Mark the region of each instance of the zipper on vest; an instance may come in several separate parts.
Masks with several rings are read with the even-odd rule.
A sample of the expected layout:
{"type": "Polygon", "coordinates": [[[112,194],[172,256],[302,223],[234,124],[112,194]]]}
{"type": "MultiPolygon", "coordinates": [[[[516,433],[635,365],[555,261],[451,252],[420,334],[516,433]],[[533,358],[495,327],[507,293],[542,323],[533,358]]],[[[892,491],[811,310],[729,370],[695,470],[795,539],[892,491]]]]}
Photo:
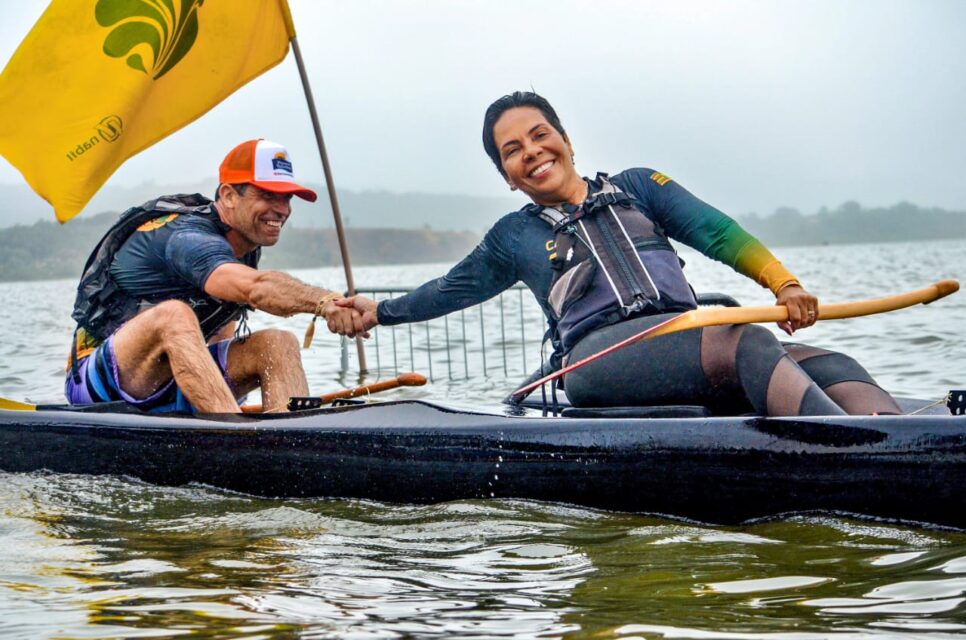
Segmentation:
{"type": "MultiPolygon", "coordinates": [[[[659,293],[652,287],[652,294],[643,283],[639,281],[620,249],[618,242],[609,228],[599,220],[598,216],[593,216],[593,222],[598,230],[603,241],[608,245],[609,253],[617,264],[621,276],[637,298],[637,292],[649,298],[659,299],[659,293]]],[[[630,306],[621,301],[622,306],[626,309],[632,308],[635,299],[630,306]]],[[[645,269],[645,273],[650,281],[650,276],[645,269]]]]}
{"type": "MultiPolygon", "coordinates": [[[[631,248],[634,256],[654,294],[654,298],[657,302],[661,300],[661,294],[660,290],[654,281],[642,259],[640,253],[628,233],[623,223],[617,215],[612,206],[608,206],[608,210],[617,225],[620,229],[627,243],[631,248]]],[[[653,238],[656,240],[660,240],[660,238],[653,238]]]]}
{"type": "Polygon", "coordinates": [[[581,240],[587,247],[590,251],[593,257],[601,266],[601,270],[608,282],[611,288],[617,302],[622,308],[625,306],[623,299],[621,298],[619,289],[615,283],[610,273],[604,264],[594,244],[590,234],[586,228],[583,220],[579,220],[577,223],[583,231],[586,238],[582,238],[579,233],[575,233],[575,237],[581,240]]]}

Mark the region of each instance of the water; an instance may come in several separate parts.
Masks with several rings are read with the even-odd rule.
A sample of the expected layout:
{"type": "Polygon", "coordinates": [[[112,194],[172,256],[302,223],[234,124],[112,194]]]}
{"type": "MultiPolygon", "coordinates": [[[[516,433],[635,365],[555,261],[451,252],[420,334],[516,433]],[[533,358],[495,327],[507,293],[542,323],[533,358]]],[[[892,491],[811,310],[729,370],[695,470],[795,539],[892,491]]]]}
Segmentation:
{"type": "MultiPolygon", "coordinates": [[[[160,488],[123,478],[0,473],[0,638],[118,638],[187,636],[221,638],[495,638],[949,638],[966,636],[966,534],[828,517],[799,517],[735,527],[716,527],[528,501],[463,501],[425,507],[341,500],[264,500],[205,487],[160,488]]],[[[885,387],[897,394],[939,399],[948,388],[966,386],[966,342],[961,335],[966,296],[960,294],[937,304],[869,318],[819,324],[797,338],[847,352],[865,364],[885,387]]],[[[952,242],[782,249],[784,262],[826,303],[886,295],[950,277],[963,279],[966,245],[952,242]]],[[[0,396],[58,403],[68,342],[73,281],[0,284],[0,396]]],[[[463,380],[461,356],[435,367],[433,385],[402,390],[386,397],[421,397],[457,404],[492,407],[526,371],[522,364],[488,366],[488,375],[463,380]]],[[[770,304],[769,294],[720,266],[686,253],[689,276],[699,290],[726,290],[746,304],[770,304]]],[[[317,333],[315,346],[304,355],[311,388],[322,393],[357,381],[339,372],[339,341],[317,333]]],[[[445,264],[414,267],[357,269],[356,281],[369,285],[412,285],[445,269],[445,264]]],[[[299,272],[306,281],[342,287],[338,269],[299,272]]],[[[278,320],[258,313],[252,324],[304,331],[305,319],[278,320]]],[[[523,308],[529,341],[540,334],[532,306],[523,308]]],[[[380,336],[380,364],[389,368],[388,332],[380,336]]],[[[539,347],[529,342],[528,368],[536,367],[539,347]]],[[[523,348],[517,339],[508,339],[509,350],[523,348]]]]}

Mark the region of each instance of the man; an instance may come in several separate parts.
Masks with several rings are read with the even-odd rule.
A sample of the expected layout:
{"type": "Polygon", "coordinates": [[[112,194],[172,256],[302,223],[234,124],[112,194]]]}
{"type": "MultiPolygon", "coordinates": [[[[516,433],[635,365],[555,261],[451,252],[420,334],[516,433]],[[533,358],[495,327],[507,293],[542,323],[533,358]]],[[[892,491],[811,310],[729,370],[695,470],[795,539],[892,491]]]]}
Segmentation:
{"type": "Polygon", "coordinates": [[[262,139],[245,141],[230,152],[221,164],[215,202],[196,194],[163,197],[127,211],[101,241],[89,260],[79,286],[73,316],[78,322],[65,389],[70,404],[123,400],[144,410],[213,413],[239,412],[238,398],[260,386],[265,411],[283,411],[290,397],[308,394],[297,338],[289,332],[271,329],[249,333],[245,322],[248,308],[282,316],[308,312],[326,319],[330,330],[354,336],[356,313],[333,304],[340,294],[304,283],[283,272],[257,270],[261,247],[275,245],[291,212],[292,195],[315,202],[317,193],[296,183],[287,151],[281,145],[262,139]]]}

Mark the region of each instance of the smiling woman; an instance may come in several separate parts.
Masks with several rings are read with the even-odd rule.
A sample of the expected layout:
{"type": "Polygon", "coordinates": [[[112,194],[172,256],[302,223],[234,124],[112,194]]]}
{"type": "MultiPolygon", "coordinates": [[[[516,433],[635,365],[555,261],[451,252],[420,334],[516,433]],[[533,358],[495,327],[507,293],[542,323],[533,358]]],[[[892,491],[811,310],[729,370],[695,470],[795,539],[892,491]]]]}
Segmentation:
{"type": "MultiPolygon", "coordinates": [[[[789,321],[779,325],[790,334],[817,321],[818,300],[759,242],[723,213],[703,202],[667,176],[653,169],[633,168],[612,176],[580,177],[573,165],[574,146],[549,101],[532,92],[517,92],[498,99],[485,111],[483,147],[511,189],[523,191],[533,202],[497,222],[474,252],[441,278],[423,285],[411,294],[378,303],[359,297],[339,303],[362,312],[367,325],[391,325],[428,319],[481,302],[522,280],[531,290],[547,317],[554,348],[552,368],[569,359],[580,359],[697,305],[670,239],[681,241],[773,291],[777,304],[787,306],[789,321]]],[[[719,414],[753,411],[762,415],[827,415],[901,412],[896,403],[857,362],[841,354],[804,345],[779,343],[769,331],[757,326],[733,325],[684,331],[635,345],[565,376],[566,395],[575,406],[700,404],[719,414]]]]}

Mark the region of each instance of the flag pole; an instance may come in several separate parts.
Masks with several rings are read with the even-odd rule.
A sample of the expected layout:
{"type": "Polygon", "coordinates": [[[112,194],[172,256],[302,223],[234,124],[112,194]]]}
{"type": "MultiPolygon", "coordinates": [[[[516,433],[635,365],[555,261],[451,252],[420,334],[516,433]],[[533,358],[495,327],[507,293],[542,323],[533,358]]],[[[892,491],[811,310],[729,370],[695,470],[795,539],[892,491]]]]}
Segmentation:
{"type": "MultiPolygon", "coordinates": [[[[290,41],[300,76],[313,126],[324,173],[346,279],[349,296],[356,295],[348,249],[337,196],[318,116],[298,42],[293,29],[290,41]]],[[[363,340],[357,336],[356,343],[360,373],[367,373],[367,365],[363,340]]]]}

